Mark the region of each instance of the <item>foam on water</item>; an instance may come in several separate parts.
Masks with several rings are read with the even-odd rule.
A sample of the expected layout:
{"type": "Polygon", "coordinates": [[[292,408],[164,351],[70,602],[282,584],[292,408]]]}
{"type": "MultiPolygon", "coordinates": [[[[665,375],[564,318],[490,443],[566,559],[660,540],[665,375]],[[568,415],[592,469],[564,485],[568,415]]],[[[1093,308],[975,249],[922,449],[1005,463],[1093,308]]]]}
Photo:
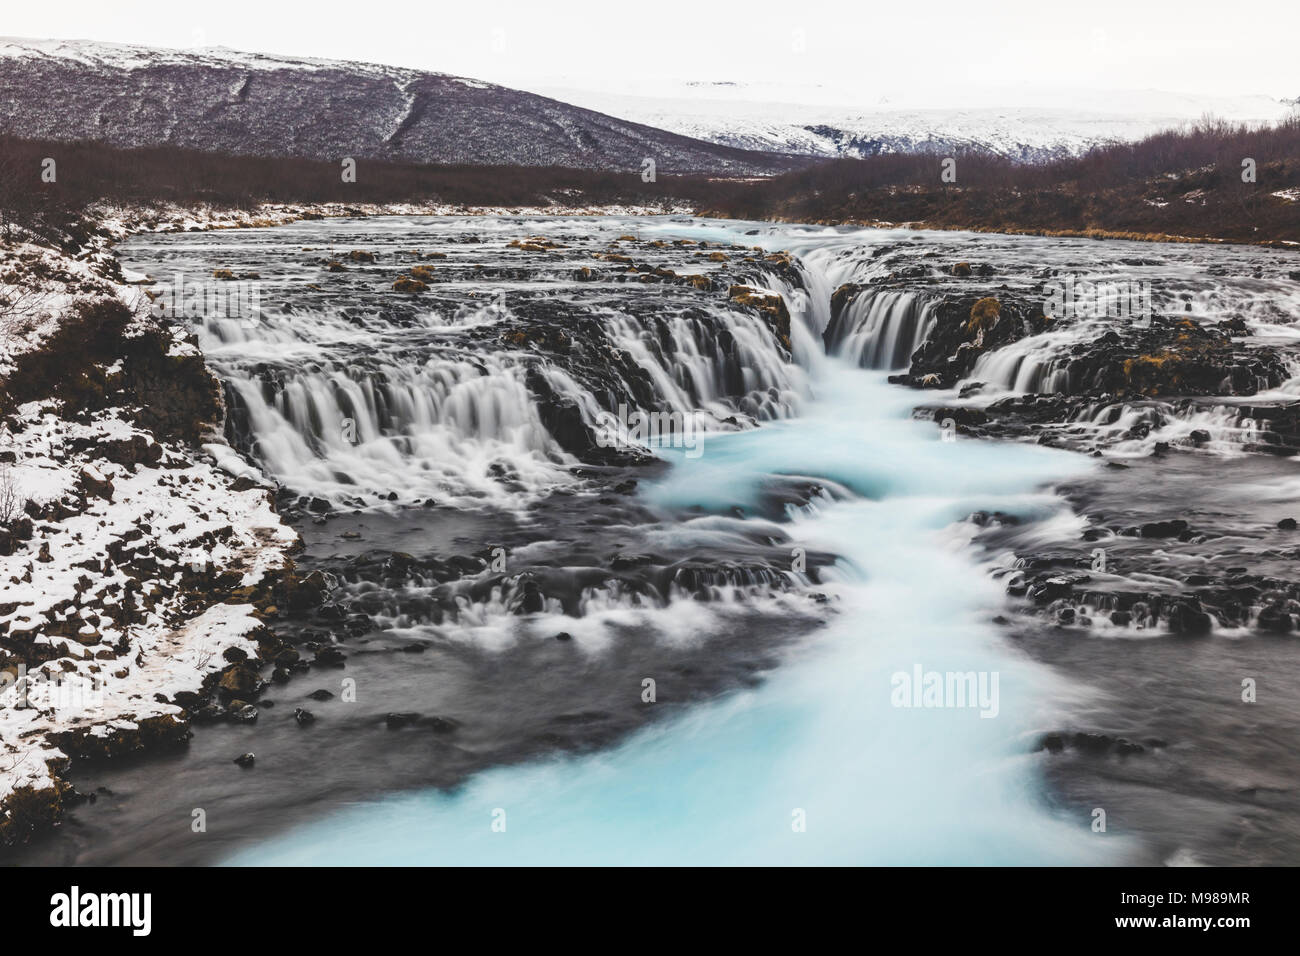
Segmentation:
{"type": "MultiPolygon", "coordinates": [[[[941,441],[934,426],[909,420],[910,396],[871,373],[828,362],[815,371],[817,398],[798,420],[767,424],[756,431],[710,437],[700,459],[682,459],[648,497],[663,509],[718,508],[751,503],[765,477],[775,473],[824,476],[858,495],[846,501],[821,501],[793,516],[792,540],[843,555],[830,588],[837,609],[829,625],[812,633],[758,689],[735,693],[656,723],[609,752],[500,768],[481,774],[456,793],[419,792],[354,806],[232,857],[234,864],[937,864],[1116,863],[1124,844],[1091,834],[1086,810],[1055,810],[1043,804],[1033,738],[1052,725],[1052,709],[1070,696],[1060,680],[1005,646],[988,620],[1001,594],[964,545],[961,518],[976,509],[996,509],[1036,516],[1051,510],[1051,497],[1036,491],[1047,481],[1090,466],[1081,459],[1033,446],[941,441]],[[893,674],[926,671],[998,674],[997,716],[985,719],[975,707],[923,709],[893,706],[893,674]],[[495,811],[504,811],[505,833],[492,828],[495,811]],[[804,833],[792,825],[801,812],[807,821],[804,833]]],[[[674,603],[658,613],[679,626],[710,626],[705,617],[683,618],[674,603]]]]}
{"type": "MultiPolygon", "coordinates": [[[[612,346],[634,357],[657,409],[696,415],[705,429],[702,458],[663,448],[675,467],[640,492],[663,521],[640,532],[670,553],[759,541],[839,555],[839,563],[786,594],[752,600],[743,583],[723,582],[712,602],[680,592],[644,597],[604,582],[584,590],[576,618],[550,598],[539,613],[518,615],[501,589],[435,622],[420,618],[421,601],[377,600],[374,623],[395,632],[468,643],[485,654],[566,631],[593,664],[621,641],[706,643],[762,612],[799,635],[760,686],[683,708],[663,682],[660,704],[640,704],[641,684],[629,681],[630,705],[662,708],[664,716],[610,750],[488,769],[455,791],[395,794],[333,813],[231,857],[230,863],[518,864],[593,863],[1118,863],[1132,847],[1118,837],[1091,834],[1091,806],[1048,806],[1035,742],[1095,702],[1090,691],[1021,656],[992,623],[1017,560],[972,549],[972,511],[1017,514],[1019,546],[1078,540],[1085,522],[1049,486],[1093,466],[1083,458],[1033,445],[941,440],[939,428],[910,417],[918,393],[886,385],[883,370],[905,368],[933,326],[934,303],[959,261],[995,266],[966,278],[964,289],[1040,295],[1049,279],[1078,273],[1095,282],[1151,279],[1157,311],[1215,323],[1241,315],[1255,336],[1294,341],[1300,288],[1287,253],[1230,247],[1146,246],[1100,241],[657,218],[608,220],[432,217],[288,225],[264,241],[307,252],[349,241],[391,251],[443,238],[448,263],[514,262],[506,244],[539,231],[600,243],[626,233],[733,244],[727,278],[783,294],[792,317],[788,356],[765,321],[720,301],[673,313],[633,308],[631,288],[598,280],[574,292],[567,258],[515,278],[455,277],[437,292],[497,293],[502,303],[429,314],[358,314],[392,278],[349,266],[348,311],[268,310],[254,329],[219,319],[200,328],[201,343],[242,405],[259,465],[296,491],[381,509],[394,488],[405,505],[428,496],[465,510],[525,508],[573,482],[569,458],[540,421],[532,392],[540,379],[591,425],[609,402],[580,382],[583,373],[497,346],[489,327],[510,319],[508,295],[534,292],[601,316],[612,346]],[[894,675],[924,671],[998,675],[996,718],[971,707],[895,707],[894,675]],[[771,490],[819,482],[824,492],[774,522],[771,490]],[[920,264],[934,287],[895,288],[891,274],[920,264]],[[796,256],[763,264],[744,247],[796,256]],[[505,812],[506,831],[493,831],[494,810],[505,812]]],[[[1112,433],[1120,453],[1146,454],[1155,441],[1186,437],[1213,451],[1231,450],[1242,425],[1231,402],[1187,406],[1146,399],[1089,407],[1062,431],[1112,433]]],[[[1007,395],[1069,389],[1063,353],[1106,326],[1082,321],[987,353],[972,370],[982,392],[925,392],[934,401],[980,407],[1007,395]]],[[[242,256],[265,273],[260,231],[133,242],[160,276],[176,263],[203,275],[242,256]]],[[[267,288],[295,301],[318,271],[286,256],[267,288]]],[[[1255,489],[1265,499],[1294,497],[1291,479],[1255,489]]],[[[1300,378],[1256,399],[1295,397],[1300,378]]],[[[428,710],[442,703],[431,684],[428,710]]]]}

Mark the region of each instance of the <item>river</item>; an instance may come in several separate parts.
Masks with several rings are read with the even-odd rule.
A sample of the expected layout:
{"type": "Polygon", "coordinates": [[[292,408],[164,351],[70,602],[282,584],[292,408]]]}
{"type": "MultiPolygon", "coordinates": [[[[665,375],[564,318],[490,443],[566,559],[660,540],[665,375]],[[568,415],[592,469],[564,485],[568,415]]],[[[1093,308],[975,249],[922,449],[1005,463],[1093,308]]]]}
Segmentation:
{"type": "MultiPolygon", "coordinates": [[[[1259,250],[659,219],[350,219],[128,240],[122,263],[163,283],[225,269],[257,278],[262,308],[256,319],[205,318],[199,340],[228,393],[228,441],[280,487],[281,508],[305,537],[301,565],[330,573],[339,584],[326,614],[288,624],[297,641],[340,647],[347,666],[302,668],[264,692],[257,724],[202,724],[186,753],[75,771],[79,790],[104,789],[32,858],[43,861],[274,864],[1107,864],[1294,860],[1300,810],[1287,773],[1300,665],[1290,639],[1221,626],[1203,643],[1107,620],[1101,604],[1077,609],[1098,622],[1087,631],[1029,614],[1007,586],[1037,555],[1070,553],[1086,566],[1099,523],[1129,509],[1140,523],[1167,500],[1152,485],[1182,488],[1180,506],[1214,531],[1177,560],[1265,565],[1279,552],[1259,531],[1289,512],[1291,460],[1244,453],[1230,399],[1164,408],[1104,401],[1055,426],[1061,441],[972,438],[912,414],[918,404],[985,410],[999,398],[1069,391],[1069,348],[1097,338],[1105,320],[1026,337],[988,354],[954,387],[918,392],[887,381],[930,336],[952,262],[989,263],[970,280],[989,295],[1027,294],[1047,274],[1150,281],[1159,307],[1211,322],[1242,315],[1261,339],[1290,348],[1300,322],[1300,291],[1285,254],[1259,250]],[[656,458],[590,439],[620,404],[675,416],[675,431],[648,443],[656,458]],[[1044,747],[1046,737],[1081,731],[1144,744],[1135,753],[1044,747]],[[911,287],[869,288],[846,308],[832,308],[834,290],[921,266],[911,287]],[[1250,710],[1237,699],[1239,676],[1261,672],[1281,696],[1250,710]],[[786,309],[741,308],[734,285],[781,297],[786,309]],[[1156,465],[1153,449],[1201,429],[1210,437],[1156,465]],[[429,280],[417,296],[390,290],[398,274],[429,280]],[[188,826],[197,807],[209,822],[202,834],[188,826]],[[258,755],[251,770],[231,762],[245,750],[258,755]],[[1075,446],[1107,438],[1105,456],[1075,446]]],[[[1139,554],[1124,580],[1172,579],[1169,548],[1139,554]]],[[[1288,384],[1258,393],[1288,403],[1288,384]]],[[[229,446],[209,449],[240,469],[229,446]]]]}

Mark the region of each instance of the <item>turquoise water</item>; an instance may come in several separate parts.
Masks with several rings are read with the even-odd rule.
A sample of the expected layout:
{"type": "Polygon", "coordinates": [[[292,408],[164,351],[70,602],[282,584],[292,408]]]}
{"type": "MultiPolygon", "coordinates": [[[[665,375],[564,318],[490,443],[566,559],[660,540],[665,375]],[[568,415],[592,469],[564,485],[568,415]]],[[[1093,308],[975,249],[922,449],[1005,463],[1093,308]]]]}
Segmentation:
{"type": "Polygon", "coordinates": [[[345,809],[234,855],[229,864],[474,865],[517,864],[1055,864],[1116,862],[1122,844],[1091,834],[1089,809],[1046,806],[1033,742],[1071,702],[1086,694],[1015,652],[990,624],[1002,594],[966,543],[970,530],[961,520],[975,510],[997,510],[1044,521],[1069,520],[1063,503],[1044,488],[1091,465],[1080,457],[1035,446],[943,439],[936,425],[910,420],[914,396],[885,382],[882,375],[820,359],[810,371],[816,395],[801,417],[742,433],[707,437],[700,458],[677,458],[667,478],[644,491],[652,502],[672,510],[698,504],[711,510],[752,503],[765,474],[791,474],[827,479],[854,494],[795,515],[790,530],[795,542],[843,556],[829,591],[837,610],[829,624],[808,634],[761,686],[691,708],[599,754],[559,758],[484,772],[456,792],[407,792],[345,809]],[[894,674],[924,671],[981,673],[997,680],[996,716],[982,717],[976,707],[895,707],[894,674]]]}

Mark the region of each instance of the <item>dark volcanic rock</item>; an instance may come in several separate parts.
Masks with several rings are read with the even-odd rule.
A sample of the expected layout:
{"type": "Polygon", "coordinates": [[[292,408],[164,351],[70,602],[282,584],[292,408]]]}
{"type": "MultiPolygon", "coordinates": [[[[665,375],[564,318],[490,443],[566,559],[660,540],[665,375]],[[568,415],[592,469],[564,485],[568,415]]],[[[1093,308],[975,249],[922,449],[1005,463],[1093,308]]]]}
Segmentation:
{"type": "Polygon", "coordinates": [[[1212,618],[1200,608],[1199,602],[1194,599],[1177,601],[1168,611],[1168,625],[1172,633],[1191,636],[1208,634],[1212,628],[1212,618]]]}
{"type": "Polygon", "coordinates": [[[1257,626],[1262,630],[1275,633],[1286,633],[1292,630],[1293,621],[1290,615],[1284,607],[1275,603],[1260,610],[1257,619],[1257,626]]]}
{"type": "Polygon", "coordinates": [[[412,724],[419,719],[420,714],[412,712],[393,712],[387,714],[385,718],[386,726],[390,729],[398,729],[412,724]]]}

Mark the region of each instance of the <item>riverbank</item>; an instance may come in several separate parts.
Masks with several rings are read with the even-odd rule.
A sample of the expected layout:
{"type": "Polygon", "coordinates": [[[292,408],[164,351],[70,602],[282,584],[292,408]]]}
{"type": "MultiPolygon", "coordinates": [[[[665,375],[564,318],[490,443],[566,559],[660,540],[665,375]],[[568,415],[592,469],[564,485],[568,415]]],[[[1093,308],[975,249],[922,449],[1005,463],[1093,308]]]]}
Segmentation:
{"type": "MultiPolygon", "coordinates": [[[[264,622],[274,617],[274,594],[294,585],[291,556],[298,536],[279,519],[269,485],[241,467],[225,470],[238,457],[221,438],[224,403],[192,334],[150,311],[148,298],[126,283],[105,245],[93,243],[76,259],[49,245],[6,243],[0,263],[0,411],[5,417],[0,482],[0,846],[21,842],[54,825],[81,798],[64,778],[72,760],[101,760],[184,744],[195,705],[239,662],[264,656],[276,643],[264,622]]],[[[121,227],[105,222],[106,235],[121,227]]]]}

